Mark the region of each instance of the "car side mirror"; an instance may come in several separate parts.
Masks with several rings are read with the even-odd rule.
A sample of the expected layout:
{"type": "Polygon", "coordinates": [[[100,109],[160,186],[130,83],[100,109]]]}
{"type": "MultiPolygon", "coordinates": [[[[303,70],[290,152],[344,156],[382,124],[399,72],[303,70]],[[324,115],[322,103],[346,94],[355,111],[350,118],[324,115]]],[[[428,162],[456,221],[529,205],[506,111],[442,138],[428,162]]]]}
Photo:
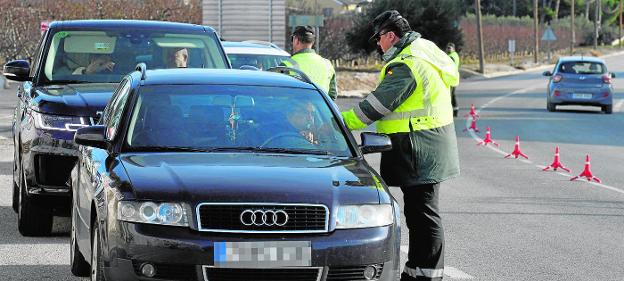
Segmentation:
{"type": "Polygon", "coordinates": [[[361,138],[362,144],[359,146],[363,154],[374,153],[392,150],[392,144],[390,139],[387,135],[369,132],[363,132],[361,134],[361,138]]]}
{"type": "Polygon", "coordinates": [[[108,145],[108,141],[106,139],[106,126],[102,125],[95,125],[93,126],[85,127],[77,130],[74,136],[75,143],[82,145],[100,148],[103,149],[107,149],[108,145]]]}
{"type": "Polygon", "coordinates": [[[615,73],[610,73],[610,77],[612,78],[616,78],[616,77],[615,73]]]}
{"type": "Polygon", "coordinates": [[[545,71],[544,73],[543,71],[543,76],[552,76],[553,75],[551,71],[545,71]]]}
{"type": "Polygon", "coordinates": [[[29,81],[32,79],[29,77],[30,67],[30,63],[26,60],[16,60],[8,62],[4,65],[3,70],[3,74],[7,79],[17,81],[29,81]]]}

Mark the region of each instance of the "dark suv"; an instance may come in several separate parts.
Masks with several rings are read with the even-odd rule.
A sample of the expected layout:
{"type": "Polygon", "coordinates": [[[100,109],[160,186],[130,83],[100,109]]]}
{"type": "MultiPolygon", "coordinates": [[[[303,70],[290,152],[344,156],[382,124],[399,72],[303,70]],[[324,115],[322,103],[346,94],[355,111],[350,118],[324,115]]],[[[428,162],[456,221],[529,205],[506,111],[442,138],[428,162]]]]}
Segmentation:
{"type": "Polygon", "coordinates": [[[282,74],[245,70],[145,70],[132,73],[123,80],[106,109],[99,125],[79,129],[74,137],[80,152],[79,161],[72,172],[73,206],[71,242],[71,269],[75,275],[91,275],[91,280],[194,280],[315,281],[396,280],[399,267],[400,233],[400,213],[398,205],[377,173],[368,165],[362,154],[391,149],[389,137],[373,133],[362,133],[362,145],[358,146],[329,98],[313,85],[282,74]]]}
{"type": "Polygon", "coordinates": [[[142,21],[108,20],[86,20],[81,21],[53,22],[42,37],[31,66],[26,60],[11,61],[4,66],[4,75],[10,80],[25,81],[18,90],[19,101],[14,114],[13,131],[15,148],[13,176],[14,180],[13,207],[18,214],[20,232],[24,235],[46,235],[51,231],[53,215],[68,215],[70,200],[69,174],[77,158],[77,151],[73,138],[76,129],[95,124],[117,85],[124,75],[134,70],[137,63],[144,63],[151,68],[187,67],[192,68],[229,68],[229,64],[214,30],[208,27],[189,24],[142,21]]]}

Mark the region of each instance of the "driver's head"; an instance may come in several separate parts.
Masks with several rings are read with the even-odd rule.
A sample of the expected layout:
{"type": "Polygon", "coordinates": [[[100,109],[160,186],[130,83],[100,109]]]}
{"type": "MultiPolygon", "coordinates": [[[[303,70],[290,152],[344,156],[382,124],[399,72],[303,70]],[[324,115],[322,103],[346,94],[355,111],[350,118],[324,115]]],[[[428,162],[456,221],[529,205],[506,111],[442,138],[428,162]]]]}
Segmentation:
{"type": "Polygon", "coordinates": [[[314,123],[315,107],[311,103],[307,102],[308,103],[297,103],[290,107],[287,116],[289,123],[299,130],[308,130],[314,127],[314,123]]]}
{"type": "Polygon", "coordinates": [[[188,49],[184,48],[177,48],[172,51],[169,55],[168,60],[168,67],[171,68],[186,68],[188,65],[188,60],[189,56],[188,49]]]}

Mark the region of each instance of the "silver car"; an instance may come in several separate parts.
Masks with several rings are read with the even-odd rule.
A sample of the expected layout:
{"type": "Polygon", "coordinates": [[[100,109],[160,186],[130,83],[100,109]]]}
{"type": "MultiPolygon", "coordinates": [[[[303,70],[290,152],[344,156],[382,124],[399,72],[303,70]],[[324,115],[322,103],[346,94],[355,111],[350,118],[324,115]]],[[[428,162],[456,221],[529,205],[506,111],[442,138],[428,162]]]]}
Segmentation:
{"type": "Polygon", "coordinates": [[[547,101],[547,111],[555,111],[558,105],[580,105],[599,106],[604,113],[611,114],[613,109],[613,78],[615,78],[615,74],[608,72],[604,60],[593,57],[563,57],[558,60],[553,72],[547,71],[542,74],[545,76],[550,77],[548,86],[547,101]]]}

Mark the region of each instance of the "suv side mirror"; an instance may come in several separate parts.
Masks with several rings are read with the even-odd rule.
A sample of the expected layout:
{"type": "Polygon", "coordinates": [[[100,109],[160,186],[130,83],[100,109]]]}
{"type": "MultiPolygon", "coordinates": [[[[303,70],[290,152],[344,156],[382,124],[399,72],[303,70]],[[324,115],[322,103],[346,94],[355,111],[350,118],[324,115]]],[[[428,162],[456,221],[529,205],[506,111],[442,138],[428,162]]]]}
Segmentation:
{"type": "Polygon", "coordinates": [[[29,81],[32,79],[29,77],[30,67],[30,63],[26,60],[16,60],[8,62],[4,65],[3,70],[3,75],[8,79],[16,81],[29,81]]]}
{"type": "Polygon", "coordinates": [[[553,75],[552,72],[548,71],[544,71],[546,72],[543,72],[543,76],[552,76],[553,75]]]}
{"type": "Polygon", "coordinates": [[[108,145],[108,141],[106,139],[106,126],[102,125],[94,125],[96,126],[91,126],[78,129],[74,135],[74,139],[75,143],[82,145],[100,148],[103,149],[107,149],[108,145]]]}
{"type": "Polygon", "coordinates": [[[360,145],[360,150],[361,148],[363,154],[374,153],[392,150],[392,144],[390,139],[387,135],[375,133],[367,132],[362,132],[361,135],[362,145],[360,145]]]}

